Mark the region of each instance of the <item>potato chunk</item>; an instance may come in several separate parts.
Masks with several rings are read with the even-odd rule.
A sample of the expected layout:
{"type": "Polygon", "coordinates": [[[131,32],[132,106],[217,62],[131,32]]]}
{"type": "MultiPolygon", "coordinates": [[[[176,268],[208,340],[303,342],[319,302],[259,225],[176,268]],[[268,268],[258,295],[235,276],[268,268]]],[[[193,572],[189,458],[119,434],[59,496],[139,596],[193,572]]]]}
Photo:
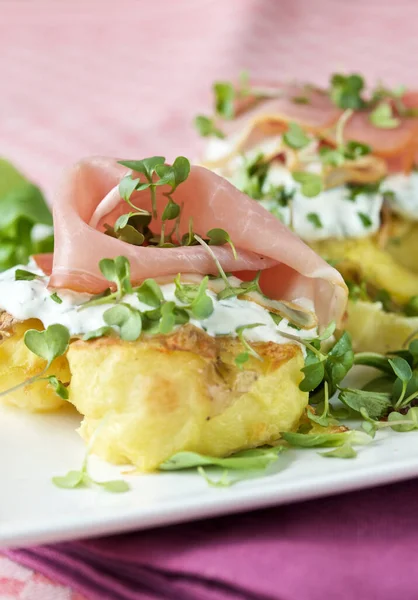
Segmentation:
{"type": "Polygon", "coordinates": [[[355,302],[351,301],[348,304],[347,319],[344,326],[351,335],[353,339],[353,346],[356,351],[371,351],[384,353],[402,348],[407,338],[415,333],[418,339],[418,317],[407,317],[401,314],[384,312],[381,307],[380,303],[372,303],[359,300],[355,302]]]}
{"type": "MultiPolygon", "coordinates": [[[[34,354],[25,345],[23,339],[25,332],[29,329],[43,330],[41,321],[33,319],[22,322],[17,322],[6,313],[1,313],[0,318],[0,392],[8,389],[41,372],[45,365],[45,361],[34,354]]],[[[1,400],[9,404],[32,411],[48,411],[60,408],[66,402],[56,395],[47,381],[37,381],[2,397],[1,400]]],[[[69,383],[70,375],[67,359],[63,357],[58,357],[53,362],[45,375],[55,375],[65,383],[69,383]]]]}
{"type": "Polygon", "coordinates": [[[300,391],[298,385],[302,378],[303,356],[300,348],[294,344],[256,343],[253,348],[263,357],[263,361],[251,358],[241,371],[235,364],[235,357],[244,350],[239,340],[226,337],[214,338],[187,324],[168,336],[143,336],[136,342],[125,342],[112,337],[86,342],[80,340],[71,344],[67,355],[71,371],[70,400],[84,417],[80,432],[85,441],[92,441],[92,451],[112,463],[131,463],[144,471],[152,470],[176,452],[187,450],[220,456],[278,440],[280,431],[295,429],[307,404],[308,394],[300,391]]]}

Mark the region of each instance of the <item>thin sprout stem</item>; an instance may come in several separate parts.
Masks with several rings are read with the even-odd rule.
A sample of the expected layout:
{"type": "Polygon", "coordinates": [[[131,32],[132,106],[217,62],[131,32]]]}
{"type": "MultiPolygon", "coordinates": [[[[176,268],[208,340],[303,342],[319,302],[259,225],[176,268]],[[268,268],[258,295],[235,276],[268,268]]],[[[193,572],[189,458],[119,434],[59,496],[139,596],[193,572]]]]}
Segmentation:
{"type": "Polygon", "coordinates": [[[255,358],[263,362],[263,358],[256,352],[245,338],[242,332],[238,336],[241,342],[249,353],[250,354],[255,358]]]}
{"type": "Polygon", "coordinates": [[[166,223],[164,221],[161,226],[161,231],[160,240],[158,245],[161,246],[165,243],[165,227],[166,223]]]}
{"type": "Polygon", "coordinates": [[[152,214],[153,218],[157,218],[158,216],[157,210],[156,193],[156,188],[155,184],[151,183],[150,186],[151,196],[152,210],[152,214]]]}
{"type": "Polygon", "coordinates": [[[399,408],[402,404],[406,391],[407,387],[407,382],[403,382],[402,385],[402,389],[401,394],[396,403],[395,404],[395,408],[399,408]]]}
{"type": "Polygon", "coordinates": [[[301,343],[306,347],[312,351],[316,356],[322,360],[326,359],[325,355],[323,355],[321,351],[316,349],[314,346],[307,341],[300,337],[279,330],[280,335],[287,338],[301,343]]]}
{"type": "Polygon", "coordinates": [[[13,387],[6,390],[2,392],[0,392],[0,397],[2,397],[8,394],[16,391],[33,383],[39,379],[45,374],[48,369],[50,365],[50,363],[48,363],[44,369],[38,374],[28,379],[27,379],[13,387]]]}
{"type": "Polygon", "coordinates": [[[348,109],[344,111],[344,112],[338,120],[336,126],[336,131],[335,135],[338,149],[344,149],[344,138],[343,136],[344,128],[348,120],[353,114],[353,109],[348,109]]]}
{"type": "Polygon", "coordinates": [[[324,382],[324,409],[322,414],[321,417],[326,417],[328,413],[329,409],[329,388],[328,383],[325,379],[324,382]]]}
{"type": "Polygon", "coordinates": [[[198,235],[194,233],[194,238],[203,246],[210,255],[214,261],[217,268],[227,288],[231,288],[230,282],[229,281],[219,261],[214,253],[207,243],[198,235]]]}
{"type": "Polygon", "coordinates": [[[403,400],[400,406],[401,408],[408,405],[410,402],[418,396],[418,392],[413,392],[413,393],[409,395],[406,399],[403,400]]]}
{"type": "Polygon", "coordinates": [[[117,299],[119,295],[119,291],[118,291],[103,297],[91,300],[86,302],[79,306],[77,310],[79,311],[92,306],[96,306],[109,303],[112,303],[112,301],[117,299]]]}

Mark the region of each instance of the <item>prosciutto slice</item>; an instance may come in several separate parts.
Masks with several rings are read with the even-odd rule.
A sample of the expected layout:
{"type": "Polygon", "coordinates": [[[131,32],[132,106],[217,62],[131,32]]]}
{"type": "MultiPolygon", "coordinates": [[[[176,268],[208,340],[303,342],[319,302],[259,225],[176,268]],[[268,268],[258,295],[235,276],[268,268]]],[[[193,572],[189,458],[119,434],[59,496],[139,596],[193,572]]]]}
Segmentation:
{"type": "MultiPolygon", "coordinates": [[[[326,91],[300,84],[281,84],[276,86],[269,86],[267,90],[270,97],[257,102],[255,97],[251,105],[248,101],[241,106],[238,102],[236,109],[238,116],[232,121],[223,121],[218,125],[226,134],[231,143],[231,151],[228,158],[235,152],[246,149],[253,144],[253,140],[259,141],[261,135],[281,134],[289,121],[297,122],[303,129],[318,135],[331,143],[335,143],[335,126],[343,111],[333,104],[326,91]]],[[[397,127],[389,129],[378,128],[370,122],[370,111],[357,111],[347,122],[344,129],[344,138],[364,143],[370,145],[374,154],[386,160],[390,170],[409,171],[418,152],[418,117],[399,117],[400,122],[397,127]]],[[[418,108],[418,92],[410,91],[403,96],[403,103],[408,108],[418,108]]]]}
{"type": "MultiPolygon", "coordinates": [[[[192,217],[194,232],[204,237],[209,229],[218,228],[227,230],[239,254],[235,259],[229,246],[210,246],[225,271],[239,273],[247,278],[262,269],[261,285],[266,294],[273,299],[292,301],[302,297],[312,300],[320,324],[324,325],[333,320],[340,322],[345,310],[347,291],[341,275],[291,232],[276,218],[221,177],[203,167],[192,166],[188,179],[178,187],[173,198],[183,207],[180,234],[185,233],[192,217]]],[[[178,273],[217,274],[217,268],[210,254],[201,246],[165,248],[134,246],[104,234],[104,224],[113,225],[118,217],[132,209],[119,197],[118,186],[121,179],[131,171],[117,163],[116,159],[97,157],[81,161],[66,172],[54,200],[55,249],[50,282],[51,287],[95,293],[107,288],[108,283],[101,275],[98,264],[102,258],[113,258],[122,254],[130,260],[132,281],[136,283],[149,277],[174,276],[178,273]]],[[[151,209],[149,189],[132,194],[131,200],[137,207],[151,209]]],[[[168,190],[163,186],[157,188],[158,213],[161,214],[167,200],[162,194],[168,190]]],[[[37,261],[47,267],[48,257],[40,256],[37,261]]]]}

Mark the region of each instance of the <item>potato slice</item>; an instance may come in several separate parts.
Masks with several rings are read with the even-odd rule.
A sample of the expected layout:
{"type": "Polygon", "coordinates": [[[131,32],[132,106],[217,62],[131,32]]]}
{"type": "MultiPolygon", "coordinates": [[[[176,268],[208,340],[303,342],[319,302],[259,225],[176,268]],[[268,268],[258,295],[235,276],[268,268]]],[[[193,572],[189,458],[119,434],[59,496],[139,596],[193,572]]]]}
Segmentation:
{"type": "Polygon", "coordinates": [[[399,264],[415,273],[418,273],[418,224],[410,224],[401,235],[392,238],[387,242],[386,250],[399,264]]]}
{"type": "Polygon", "coordinates": [[[351,335],[353,339],[353,346],[356,351],[371,351],[383,353],[402,348],[407,338],[415,333],[418,339],[418,317],[406,317],[400,314],[384,312],[381,307],[380,303],[373,303],[358,300],[357,302],[349,301],[348,305],[347,318],[344,326],[351,335]]]}
{"type": "MultiPolygon", "coordinates": [[[[8,389],[41,372],[45,365],[45,361],[34,354],[25,346],[23,339],[24,333],[29,329],[43,330],[42,323],[38,320],[33,319],[22,322],[17,322],[4,311],[0,316],[0,333],[1,337],[0,348],[0,392],[8,389]]],[[[47,381],[38,381],[0,398],[2,402],[32,411],[48,411],[60,408],[66,402],[56,395],[47,381]]],[[[65,383],[69,382],[70,374],[66,357],[60,357],[55,359],[45,375],[55,375],[65,383]]]]}
{"type": "Polygon", "coordinates": [[[186,450],[221,456],[246,448],[250,448],[277,440],[281,431],[295,429],[308,402],[308,394],[300,391],[298,386],[303,376],[300,370],[304,363],[301,349],[295,344],[258,343],[253,345],[264,361],[251,358],[240,371],[233,359],[244,350],[239,340],[226,337],[213,338],[191,325],[187,325],[166,336],[143,337],[136,342],[125,342],[113,337],[86,342],[80,340],[72,343],[67,354],[72,376],[69,399],[84,417],[80,432],[85,440],[92,443],[92,451],[111,463],[131,463],[143,471],[155,470],[160,463],[179,451],[186,450]]]}
{"type": "Polygon", "coordinates": [[[400,265],[396,261],[388,252],[379,248],[374,238],[362,238],[360,239],[332,240],[311,244],[314,250],[327,259],[350,261],[366,281],[379,289],[386,289],[394,300],[402,304],[407,302],[413,296],[418,295],[418,273],[415,273],[400,265]]]}

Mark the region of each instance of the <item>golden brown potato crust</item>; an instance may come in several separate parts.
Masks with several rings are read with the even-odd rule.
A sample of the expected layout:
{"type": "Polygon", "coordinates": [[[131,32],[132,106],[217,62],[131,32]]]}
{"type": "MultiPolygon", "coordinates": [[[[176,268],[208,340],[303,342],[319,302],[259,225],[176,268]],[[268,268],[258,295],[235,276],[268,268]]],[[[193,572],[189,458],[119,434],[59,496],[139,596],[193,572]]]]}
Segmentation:
{"type": "MultiPolygon", "coordinates": [[[[0,391],[4,391],[41,372],[45,365],[45,361],[34,354],[26,347],[23,340],[25,332],[29,329],[43,330],[42,322],[32,319],[20,323],[4,310],[0,315],[0,391]]],[[[47,381],[38,381],[2,397],[2,401],[32,411],[46,411],[58,409],[65,403],[54,391],[47,381]]],[[[55,359],[45,375],[55,375],[65,383],[70,382],[70,374],[67,360],[64,356],[55,359]]]]}
{"type": "Polygon", "coordinates": [[[235,364],[235,357],[244,350],[239,340],[226,337],[213,338],[191,325],[187,325],[166,336],[143,336],[136,342],[124,342],[115,337],[103,338],[88,342],[77,341],[70,345],[68,357],[72,378],[70,389],[70,400],[85,417],[80,430],[82,436],[88,441],[93,437],[92,450],[110,462],[135,464],[140,470],[153,470],[163,461],[178,451],[187,450],[222,456],[244,448],[252,447],[277,440],[281,431],[295,429],[307,404],[308,395],[300,391],[298,385],[302,378],[303,354],[296,344],[257,343],[252,345],[264,360],[250,358],[241,371],[235,364]]]}

